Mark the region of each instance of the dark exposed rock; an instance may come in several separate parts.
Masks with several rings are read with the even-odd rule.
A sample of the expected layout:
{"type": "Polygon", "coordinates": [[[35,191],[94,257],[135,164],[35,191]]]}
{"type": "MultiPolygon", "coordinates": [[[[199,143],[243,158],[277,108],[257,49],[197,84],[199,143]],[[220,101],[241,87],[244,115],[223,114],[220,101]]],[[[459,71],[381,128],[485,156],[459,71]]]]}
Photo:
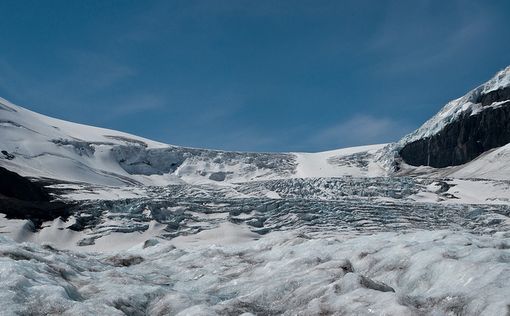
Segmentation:
{"type": "Polygon", "coordinates": [[[11,154],[5,150],[2,150],[1,152],[3,155],[5,159],[10,160],[14,159],[16,157],[12,154],[11,154]]]}
{"type": "Polygon", "coordinates": [[[225,180],[226,178],[227,173],[225,172],[221,172],[221,171],[219,172],[215,172],[210,174],[209,179],[211,180],[220,182],[225,180]]]}
{"type": "Polygon", "coordinates": [[[354,271],[352,264],[349,259],[345,259],[345,260],[340,267],[344,272],[345,273],[353,273],[354,271]]]}
{"type": "MultiPolygon", "coordinates": [[[[402,148],[399,153],[405,162],[414,166],[430,166],[438,168],[463,164],[472,160],[488,150],[502,146],[510,143],[510,100],[497,107],[484,109],[480,112],[472,115],[469,111],[465,113],[455,121],[445,126],[442,131],[435,135],[409,143],[402,148]]],[[[495,102],[506,98],[510,98],[510,89],[503,89],[496,92],[487,94],[481,96],[481,102],[495,102]]]]}
{"type": "Polygon", "coordinates": [[[128,255],[120,255],[120,254],[111,257],[107,259],[108,262],[115,266],[120,267],[125,266],[123,267],[128,267],[134,265],[139,264],[145,260],[141,257],[140,256],[128,255]]]}
{"type": "Polygon", "coordinates": [[[150,247],[152,247],[160,243],[159,242],[157,239],[149,239],[145,241],[143,245],[143,249],[150,247]]]}
{"type": "Polygon", "coordinates": [[[97,238],[95,237],[89,237],[81,240],[76,244],[79,246],[87,246],[94,245],[97,238]]]}
{"type": "Polygon", "coordinates": [[[375,281],[364,276],[360,276],[360,283],[363,287],[383,292],[395,292],[395,291],[392,287],[385,284],[381,282],[375,281]]]}
{"type": "Polygon", "coordinates": [[[477,103],[481,103],[483,107],[491,104],[495,102],[498,102],[510,100],[510,87],[506,87],[506,88],[496,90],[488,92],[488,93],[480,95],[479,99],[477,103]]]}
{"type": "Polygon", "coordinates": [[[60,217],[67,219],[70,214],[71,206],[65,203],[58,201],[53,202],[33,201],[26,201],[9,198],[0,197],[0,213],[5,214],[7,219],[27,219],[33,222],[36,229],[40,228],[41,224],[46,221],[50,221],[60,217]]]}
{"type": "Polygon", "coordinates": [[[5,214],[7,218],[22,219],[29,219],[34,223],[35,228],[39,228],[42,222],[52,220],[59,217],[68,218],[72,205],[59,201],[51,201],[51,198],[41,183],[34,182],[4,168],[0,167],[0,213],[5,214]]]}
{"type": "Polygon", "coordinates": [[[447,182],[443,181],[439,181],[437,184],[439,187],[437,191],[436,189],[436,193],[439,194],[448,192],[449,190],[452,186],[447,182]]]}
{"type": "Polygon", "coordinates": [[[43,190],[41,186],[19,175],[4,168],[0,167],[0,194],[9,197],[27,201],[50,201],[49,195],[43,190]]]}

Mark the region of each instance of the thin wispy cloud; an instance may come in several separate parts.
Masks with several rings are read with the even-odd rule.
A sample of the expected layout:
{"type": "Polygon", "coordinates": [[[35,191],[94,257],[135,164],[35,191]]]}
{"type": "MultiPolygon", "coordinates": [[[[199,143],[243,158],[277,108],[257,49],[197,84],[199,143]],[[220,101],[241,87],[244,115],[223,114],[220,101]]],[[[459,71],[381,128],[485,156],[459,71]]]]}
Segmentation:
{"type": "Polygon", "coordinates": [[[481,37],[495,27],[497,18],[491,8],[475,1],[465,1],[446,3],[441,3],[433,1],[420,1],[403,3],[394,1],[386,10],[386,16],[378,27],[371,40],[367,42],[367,50],[375,54],[381,54],[389,57],[382,59],[377,68],[370,70],[386,74],[397,75],[405,72],[409,73],[434,68],[443,67],[460,55],[465,55],[466,50],[476,50],[481,37]],[[402,7],[406,8],[406,15],[401,15],[402,7]],[[431,19],[434,15],[436,19],[431,19]]]}
{"type": "Polygon", "coordinates": [[[168,101],[165,97],[152,94],[143,94],[133,95],[131,94],[117,101],[113,105],[106,107],[99,120],[97,121],[101,124],[105,124],[123,117],[144,113],[148,111],[153,111],[164,108],[168,101]]]}
{"type": "Polygon", "coordinates": [[[325,146],[332,149],[335,148],[362,145],[368,145],[395,141],[411,131],[412,127],[405,122],[399,121],[386,117],[376,117],[369,115],[357,115],[336,124],[317,131],[306,140],[306,143],[321,147],[325,146]]]}
{"type": "Polygon", "coordinates": [[[245,151],[249,152],[254,151],[253,148],[277,148],[282,146],[287,141],[276,135],[265,133],[256,127],[249,126],[237,128],[231,132],[222,133],[221,135],[207,133],[202,130],[192,130],[188,131],[184,134],[178,129],[174,127],[170,127],[160,132],[170,135],[182,134],[179,138],[180,142],[174,142],[171,144],[189,147],[206,147],[212,149],[235,151],[245,151]]]}
{"type": "Polygon", "coordinates": [[[131,78],[137,74],[137,70],[133,67],[114,60],[110,57],[98,53],[86,51],[72,51],[68,53],[69,58],[68,62],[71,66],[71,70],[63,80],[70,82],[67,84],[81,85],[86,89],[94,91],[97,90],[107,89],[124,80],[131,78]]]}
{"type": "Polygon", "coordinates": [[[25,75],[23,71],[5,61],[0,64],[3,75],[3,82],[8,83],[9,77],[18,79],[11,84],[5,84],[7,88],[15,84],[27,86],[32,86],[26,92],[29,98],[36,100],[52,100],[55,106],[59,104],[60,100],[67,101],[78,98],[93,95],[98,92],[110,89],[118,83],[131,77],[136,74],[136,70],[132,67],[115,61],[109,57],[95,53],[83,51],[70,51],[65,54],[66,58],[62,58],[62,63],[67,65],[66,70],[55,76],[52,72],[48,72],[35,78],[25,75]]]}
{"type": "Polygon", "coordinates": [[[168,100],[163,95],[149,92],[137,91],[127,91],[121,94],[111,94],[122,83],[136,74],[136,69],[115,61],[108,57],[95,53],[83,51],[70,51],[67,55],[65,62],[73,66],[56,78],[51,76],[45,80],[36,80],[27,76],[22,76],[23,72],[16,69],[4,61],[0,61],[0,83],[4,89],[13,94],[25,86],[32,87],[24,93],[24,105],[37,104],[59,109],[54,113],[43,113],[79,122],[85,121],[89,124],[109,127],[112,123],[132,115],[154,111],[161,109],[168,104],[168,100]],[[68,113],[80,113],[80,119],[73,119],[68,113]]]}

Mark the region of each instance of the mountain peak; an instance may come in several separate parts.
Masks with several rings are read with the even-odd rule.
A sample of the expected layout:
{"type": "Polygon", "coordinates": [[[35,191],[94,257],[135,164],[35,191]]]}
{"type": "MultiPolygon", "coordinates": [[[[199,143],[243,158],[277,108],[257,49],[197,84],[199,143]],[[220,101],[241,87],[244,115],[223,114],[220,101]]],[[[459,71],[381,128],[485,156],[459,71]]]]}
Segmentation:
{"type": "Polygon", "coordinates": [[[508,87],[510,86],[510,65],[504,69],[496,73],[496,75],[491,79],[489,81],[482,85],[483,87],[483,93],[487,93],[492,91],[497,90],[508,87]]]}

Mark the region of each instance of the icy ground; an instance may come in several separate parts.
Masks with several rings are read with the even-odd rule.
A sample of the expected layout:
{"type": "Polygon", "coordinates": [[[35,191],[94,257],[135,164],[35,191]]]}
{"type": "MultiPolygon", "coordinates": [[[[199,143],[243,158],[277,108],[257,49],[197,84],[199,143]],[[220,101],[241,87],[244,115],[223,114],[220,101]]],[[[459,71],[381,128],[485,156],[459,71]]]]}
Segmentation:
{"type": "MultiPolygon", "coordinates": [[[[346,232],[359,234],[422,229],[465,229],[477,234],[492,234],[498,231],[510,231],[510,210],[509,201],[510,183],[503,181],[446,179],[442,180],[409,177],[353,178],[336,178],[290,179],[273,180],[226,185],[175,185],[163,187],[139,187],[129,198],[111,199],[115,194],[98,193],[111,197],[105,200],[83,200],[71,211],[72,215],[67,219],[58,218],[51,222],[44,223],[36,232],[29,221],[0,219],[0,233],[20,242],[52,243],[56,247],[70,249],[78,247],[83,250],[102,250],[128,248],[136,242],[140,243],[150,238],[170,239],[216,228],[224,222],[247,226],[251,232],[262,235],[275,231],[332,232],[346,232]]],[[[76,188],[64,192],[59,184],[60,193],[75,201],[81,197],[94,197],[95,188],[76,188]]],[[[117,195],[123,195],[125,188],[117,188],[117,195]]]]}
{"type": "Polygon", "coordinates": [[[123,198],[125,188],[111,188],[110,194],[101,193],[94,187],[72,186],[61,194],[75,200],[83,199],[70,218],[46,223],[36,233],[27,221],[0,219],[0,289],[1,315],[242,315],[445,315],[508,315],[510,308],[510,207],[508,203],[509,183],[504,181],[447,179],[442,180],[408,177],[284,179],[223,185],[175,185],[163,187],[140,187],[128,198],[123,198]],[[111,199],[89,200],[96,193],[111,199]]]}
{"type": "Polygon", "coordinates": [[[0,236],[0,298],[3,315],[217,315],[391,315],[507,315],[510,311],[510,239],[508,234],[496,234],[490,237],[478,235],[463,231],[430,231],[422,230],[405,233],[388,232],[365,236],[342,234],[323,236],[292,232],[274,232],[261,237],[235,224],[227,224],[215,230],[203,232],[193,238],[181,238],[175,241],[147,242],[144,248],[140,245],[127,251],[97,254],[57,250],[51,247],[26,243],[21,245],[0,236]]]}

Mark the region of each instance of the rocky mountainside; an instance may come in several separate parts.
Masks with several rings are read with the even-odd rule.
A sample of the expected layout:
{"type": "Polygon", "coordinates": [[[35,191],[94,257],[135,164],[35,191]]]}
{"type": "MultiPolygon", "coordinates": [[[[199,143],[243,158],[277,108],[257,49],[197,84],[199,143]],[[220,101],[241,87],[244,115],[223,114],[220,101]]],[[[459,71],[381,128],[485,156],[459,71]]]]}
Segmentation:
{"type": "Polygon", "coordinates": [[[48,191],[42,183],[31,181],[15,173],[0,167],[0,213],[5,214],[7,218],[26,219],[31,221],[35,228],[39,228],[42,222],[51,220],[61,217],[65,219],[68,217],[72,203],[59,201],[53,201],[48,191]]]}
{"type": "Polygon", "coordinates": [[[470,162],[493,149],[504,146],[510,142],[510,67],[497,73],[492,79],[471,91],[464,96],[450,102],[436,115],[417,130],[404,138],[393,146],[392,150],[397,152],[404,163],[413,166],[428,166],[436,168],[441,168],[462,165],[470,162]]]}

